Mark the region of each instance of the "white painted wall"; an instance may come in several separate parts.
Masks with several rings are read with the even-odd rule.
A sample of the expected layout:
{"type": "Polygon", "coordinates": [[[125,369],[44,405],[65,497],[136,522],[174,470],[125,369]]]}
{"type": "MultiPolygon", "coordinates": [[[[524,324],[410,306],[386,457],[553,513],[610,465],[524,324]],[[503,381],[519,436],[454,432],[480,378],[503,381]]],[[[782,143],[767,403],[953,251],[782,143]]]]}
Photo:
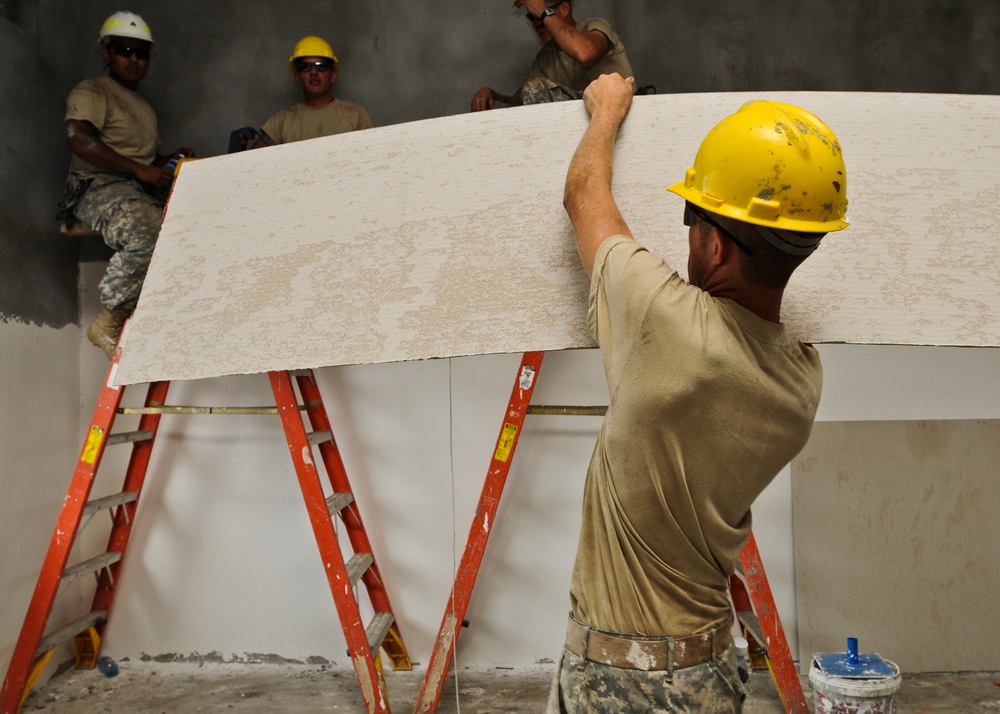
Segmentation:
{"type": "MultiPolygon", "coordinates": [[[[76,368],[79,352],[79,330],[73,325],[58,330],[15,322],[0,322],[0,487],[0,671],[5,672],[23,622],[80,445],[75,442],[80,394],[76,368]]],[[[54,617],[79,611],[79,591],[69,588],[55,608],[54,617]]]]}
{"type": "MultiPolygon", "coordinates": [[[[344,645],[277,421],[264,417],[165,417],[161,442],[107,645],[117,655],[220,652],[226,658],[271,653],[297,658],[318,655],[344,663],[344,645]]],[[[519,354],[326,369],[317,375],[413,661],[427,663],[519,362],[519,354]]],[[[460,636],[459,662],[468,666],[529,665],[557,656],[562,643],[569,577],[578,533],[583,478],[600,422],[595,417],[529,416],[467,617],[473,625],[460,636]]],[[[820,420],[1000,418],[1000,350],[829,345],[822,348],[827,377],[820,420]]],[[[797,651],[791,516],[790,473],[784,470],[755,507],[755,531],[793,652],[797,651]]],[[[605,404],[607,397],[597,351],[550,353],[543,364],[534,404],[605,404]]],[[[265,376],[176,383],[171,404],[267,404],[271,398],[265,376]]]]}

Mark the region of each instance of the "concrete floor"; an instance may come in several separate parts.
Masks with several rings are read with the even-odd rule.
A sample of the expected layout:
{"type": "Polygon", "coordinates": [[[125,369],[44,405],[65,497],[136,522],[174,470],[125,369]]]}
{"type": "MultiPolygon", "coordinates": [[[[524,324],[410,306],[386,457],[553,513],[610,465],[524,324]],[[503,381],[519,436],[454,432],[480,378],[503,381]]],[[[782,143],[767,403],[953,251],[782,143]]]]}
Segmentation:
{"type": "MultiPolygon", "coordinates": [[[[30,694],[21,712],[45,712],[51,714],[161,714],[169,712],[221,714],[299,712],[306,714],[329,712],[348,714],[364,712],[358,686],[350,668],[292,664],[243,664],[155,662],[151,661],[121,661],[119,676],[106,678],[97,671],[66,670],[30,694]]],[[[543,712],[553,669],[541,666],[533,669],[459,670],[457,699],[453,673],[438,710],[442,714],[543,712]]],[[[899,712],[1000,712],[1000,672],[978,673],[905,675],[897,700],[899,712]]],[[[750,692],[744,711],[748,714],[780,714],[784,710],[767,670],[755,672],[750,682],[750,692]]],[[[422,683],[423,668],[408,672],[387,672],[390,702],[397,713],[411,711],[422,683]]],[[[814,695],[805,676],[802,684],[812,711],[814,695]]]]}

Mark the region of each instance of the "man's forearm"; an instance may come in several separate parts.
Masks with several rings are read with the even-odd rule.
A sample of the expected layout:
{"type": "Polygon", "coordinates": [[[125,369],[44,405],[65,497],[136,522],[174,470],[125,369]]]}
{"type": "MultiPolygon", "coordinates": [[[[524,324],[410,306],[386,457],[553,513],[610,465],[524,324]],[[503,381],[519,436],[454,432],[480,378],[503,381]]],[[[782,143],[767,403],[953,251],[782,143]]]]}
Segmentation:
{"type": "Polygon", "coordinates": [[[616,204],[612,192],[614,145],[622,118],[610,110],[598,110],[594,115],[575,152],[568,169],[564,193],[564,206],[572,223],[581,260],[588,276],[592,274],[594,258],[601,243],[610,236],[620,234],[632,236],[616,204]]]}
{"type": "Polygon", "coordinates": [[[89,163],[99,168],[136,177],[138,178],[143,165],[119,154],[109,147],[94,133],[81,129],[77,126],[69,125],[67,129],[68,146],[70,151],[79,156],[89,163]]]}
{"type": "Polygon", "coordinates": [[[596,30],[588,33],[581,32],[572,24],[553,16],[545,19],[545,26],[552,36],[553,40],[560,50],[581,64],[584,68],[588,69],[598,63],[608,51],[608,40],[603,34],[596,30]]]}

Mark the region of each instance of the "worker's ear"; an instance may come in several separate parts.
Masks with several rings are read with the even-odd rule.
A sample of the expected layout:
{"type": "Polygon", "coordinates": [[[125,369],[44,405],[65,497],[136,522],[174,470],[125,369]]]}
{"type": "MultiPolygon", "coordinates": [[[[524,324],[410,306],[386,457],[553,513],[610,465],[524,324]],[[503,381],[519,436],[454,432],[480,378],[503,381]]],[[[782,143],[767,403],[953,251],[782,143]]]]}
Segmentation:
{"type": "Polygon", "coordinates": [[[731,251],[735,246],[728,240],[725,237],[719,229],[714,226],[710,226],[707,235],[707,242],[705,249],[710,267],[718,267],[735,258],[731,251]]]}
{"type": "Polygon", "coordinates": [[[331,75],[331,84],[336,84],[336,83],[338,79],[338,72],[334,71],[331,75]]]}

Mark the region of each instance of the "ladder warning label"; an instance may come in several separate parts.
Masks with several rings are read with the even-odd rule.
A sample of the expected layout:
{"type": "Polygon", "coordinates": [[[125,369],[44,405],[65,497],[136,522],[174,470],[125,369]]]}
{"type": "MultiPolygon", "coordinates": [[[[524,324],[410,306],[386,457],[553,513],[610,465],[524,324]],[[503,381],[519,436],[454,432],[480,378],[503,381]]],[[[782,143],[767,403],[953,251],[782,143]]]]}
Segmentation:
{"type": "Polygon", "coordinates": [[[85,463],[93,465],[95,463],[104,435],[103,430],[97,426],[92,426],[82,452],[81,461],[85,463]]]}
{"type": "Polygon", "coordinates": [[[495,460],[506,463],[510,456],[518,429],[518,427],[509,423],[505,423],[500,436],[494,457],[495,460]]]}

